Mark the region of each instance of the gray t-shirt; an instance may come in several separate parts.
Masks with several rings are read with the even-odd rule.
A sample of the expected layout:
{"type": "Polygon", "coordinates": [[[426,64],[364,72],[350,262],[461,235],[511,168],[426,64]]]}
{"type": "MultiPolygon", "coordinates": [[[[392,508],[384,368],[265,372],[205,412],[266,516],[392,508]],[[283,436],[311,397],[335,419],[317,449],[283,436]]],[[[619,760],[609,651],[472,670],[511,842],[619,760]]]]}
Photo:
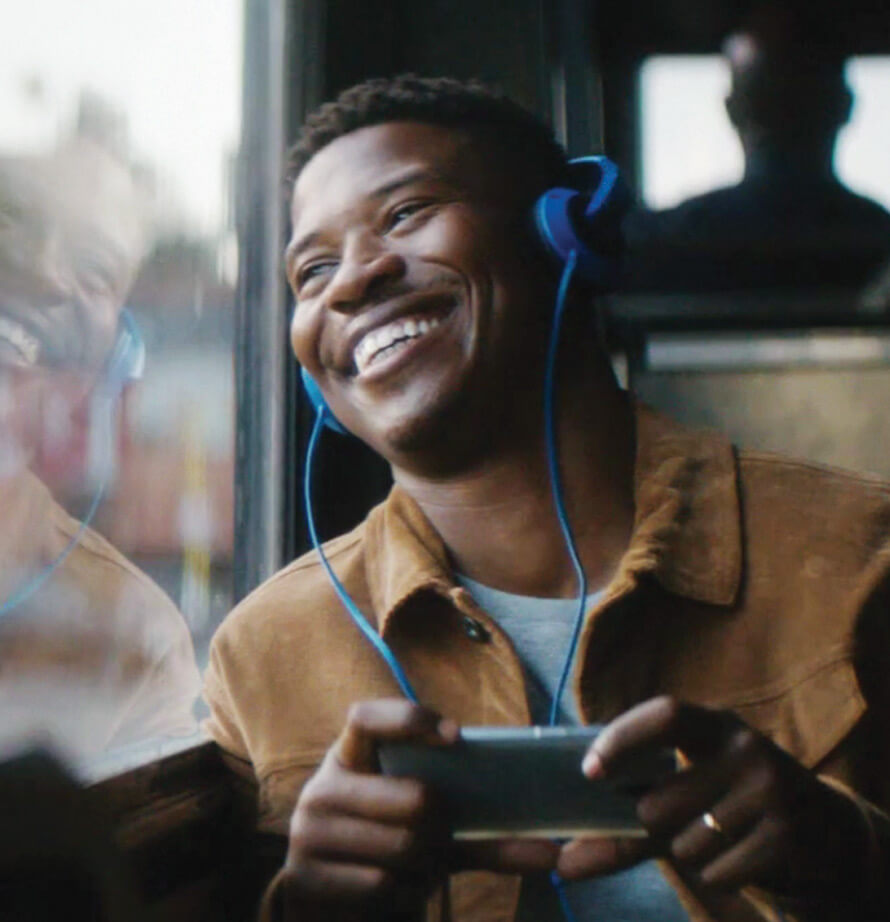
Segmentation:
{"type": "MultiPolygon", "coordinates": [[[[548,724],[552,698],[556,691],[578,609],[577,599],[545,599],[515,595],[490,588],[458,574],[457,579],[482,609],[492,616],[512,640],[524,669],[527,693],[532,719],[536,724],[548,724]]],[[[576,922],[688,922],[688,915],[653,860],[610,876],[565,884],[565,892],[576,922]]],[[[517,922],[564,922],[564,916],[549,878],[544,875],[527,875],[523,880],[517,922]]],[[[572,695],[567,690],[560,703],[559,720],[561,724],[580,724],[580,719],[572,695]]],[[[588,611],[600,600],[602,592],[587,596],[586,607],[588,611]]]]}

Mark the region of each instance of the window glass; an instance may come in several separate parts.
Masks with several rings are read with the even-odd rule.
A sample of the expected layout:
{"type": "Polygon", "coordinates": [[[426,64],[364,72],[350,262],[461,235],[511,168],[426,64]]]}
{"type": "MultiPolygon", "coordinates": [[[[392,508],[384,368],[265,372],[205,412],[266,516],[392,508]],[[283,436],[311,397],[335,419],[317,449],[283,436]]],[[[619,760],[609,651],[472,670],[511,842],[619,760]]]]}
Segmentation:
{"type": "Polygon", "coordinates": [[[850,120],[839,136],[835,160],[836,171],[840,179],[854,191],[874,199],[890,210],[890,121],[886,118],[890,106],[890,57],[855,57],[846,64],[846,76],[855,101],[850,120]]]}
{"type": "Polygon", "coordinates": [[[240,0],[28,0],[6,15],[0,37],[0,325],[0,647],[0,756],[36,740],[46,741],[87,773],[108,773],[195,740],[200,717],[199,682],[210,635],[231,604],[233,493],[233,297],[238,260],[233,211],[234,164],[240,126],[242,17],[240,0]]]}
{"type": "MultiPolygon", "coordinates": [[[[689,197],[720,186],[732,184],[741,179],[744,166],[741,147],[723,108],[730,81],[728,67],[719,55],[669,56],[648,57],[640,69],[642,193],[645,204],[652,208],[668,208],[689,197]]],[[[837,176],[852,190],[872,198],[890,209],[890,124],[884,115],[890,106],[890,57],[857,57],[847,62],[846,75],[855,100],[851,119],[839,135],[835,161],[837,176]]]]}
{"type": "Polygon", "coordinates": [[[653,208],[665,208],[706,190],[738,181],[742,177],[743,163],[741,148],[724,111],[723,102],[729,89],[729,69],[719,56],[704,55],[686,56],[650,56],[640,69],[640,115],[642,194],[645,204],[653,208]]]}

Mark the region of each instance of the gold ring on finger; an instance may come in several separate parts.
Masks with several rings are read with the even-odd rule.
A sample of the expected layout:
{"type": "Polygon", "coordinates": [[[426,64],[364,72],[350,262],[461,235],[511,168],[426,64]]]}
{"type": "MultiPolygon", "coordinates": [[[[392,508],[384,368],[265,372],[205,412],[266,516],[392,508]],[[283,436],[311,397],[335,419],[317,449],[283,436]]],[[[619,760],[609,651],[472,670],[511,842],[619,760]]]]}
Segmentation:
{"type": "Polygon", "coordinates": [[[701,815],[702,821],[707,828],[721,836],[725,834],[724,828],[711,811],[707,811],[701,815]]]}

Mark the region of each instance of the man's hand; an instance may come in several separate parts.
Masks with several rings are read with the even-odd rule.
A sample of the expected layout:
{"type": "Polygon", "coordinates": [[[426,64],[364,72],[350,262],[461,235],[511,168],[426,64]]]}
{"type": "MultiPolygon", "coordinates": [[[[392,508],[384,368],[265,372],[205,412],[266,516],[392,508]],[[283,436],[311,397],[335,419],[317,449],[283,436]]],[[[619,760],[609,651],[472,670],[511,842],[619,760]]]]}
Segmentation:
{"type": "Polygon", "coordinates": [[[458,738],[458,726],[433,712],[400,699],[360,702],[351,708],[345,728],[326,755],[317,773],[308,781],[299,798],[291,823],[286,866],[286,903],[351,907],[370,910],[385,905],[408,911],[422,903],[438,879],[445,864],[449,837],[447,827],[430,791],[416,780],[381,777],[376,749],[380,742],[413,740],[433,745],[448,745],[458,738]]]}
{"type": "Polygon", "coordinates": [[[582,767],[588,778],[620,777],[623,765],[629,765],[640,752],[660,747],[677,747],[690,765],[640,798],[636,813],[649,833],[649,839],[577,839],[564,846],[558,862],[558,872],[568,880],[608,873],[657,854],[667,855],[690,881],[713,891],[732,890],[754,883],[805,901],[852,899],[861,878],[867,846],[866,828],[857,808],[849,799],[825,784],[764,736],[751,729],[733,713],[686,705],[664,696],[638,705],[609,724],[591,746],[582,767]]]}
{"type": "Polygon", "coordinates": [[[376,747],[384,741],[412,741],[441,746],[455,743],[460,733],[456,723],[402,699],[363,701],[352,707],[345,728],[303,790],[291,821],[288,853],[283,876],[285,906],[294,906],[294,915],[306,920],[312,907],[327,920],[335,907],[351,908],[357,916],[381,917],[383,910],[411,913],[420,909],[431,892],[451,869],[474,867],[515,873],[554,868],[559,848],[551,842],[517,841],[452,844],[448,819],[432,791],[415,779],[384,777],[380,773],[376,747]]]}

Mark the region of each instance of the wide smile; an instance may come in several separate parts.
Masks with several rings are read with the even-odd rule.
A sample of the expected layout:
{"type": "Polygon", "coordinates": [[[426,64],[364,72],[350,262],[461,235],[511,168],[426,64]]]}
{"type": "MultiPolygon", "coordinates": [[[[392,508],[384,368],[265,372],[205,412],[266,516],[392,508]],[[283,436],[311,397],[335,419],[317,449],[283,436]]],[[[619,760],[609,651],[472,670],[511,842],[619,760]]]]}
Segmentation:
{"type": "Polygon", "coordinates": [[[364,377],[371,375],[375,377],[396,364],[400,364],[398,358],[414,352],[416,348],[435,335],[455,309],[455,302],[450,300],[446,303],[439,302],[433,309],[421,309],[375,327],[360,337],[353,350],[353,363],[357,375],[364,377]]]}
{"type": "MultiPolygon", "coordinates": [[[[21,363],[30,366],[37,364],[47,351],[47,342],[38,325],[33,322],[35,312],[33,307],[30,311],[32,317],[27,320],[20,319],[29,314],[28,308],[19,307],[14,303],[5,301],[0,304],[0,339],[5,345],[7,351],[14,352],[21,363]]],[[[41,305],[39,310],[47,312],[55,309],[55,304],[45,307],[41,305]]]]}

